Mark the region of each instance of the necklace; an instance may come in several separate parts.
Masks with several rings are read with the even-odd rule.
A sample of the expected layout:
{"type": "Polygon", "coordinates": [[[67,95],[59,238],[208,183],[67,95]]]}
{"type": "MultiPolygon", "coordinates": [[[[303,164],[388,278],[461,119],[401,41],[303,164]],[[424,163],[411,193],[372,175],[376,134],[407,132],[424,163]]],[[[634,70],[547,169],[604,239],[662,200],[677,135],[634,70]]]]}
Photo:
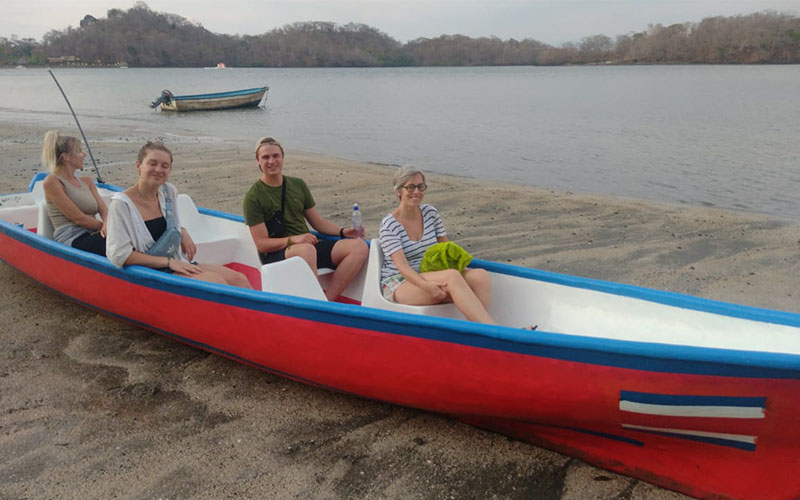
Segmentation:
{"type": "Polygon", "coordinates": [[[142,199],[147,201],[151,201],[157,200],[157,190],[151,192],[150,190],[142,190],[138,183],[135,187],[138,196],[142,199]]]}
{"type": "Polygon", "coordinates": [[[136,192],[136,197],[144,206],[151,205],[158,205],[158,197],[157,192],[151,196],[146,196],[141,190],[138,185],[132,190],[136,192]]]}

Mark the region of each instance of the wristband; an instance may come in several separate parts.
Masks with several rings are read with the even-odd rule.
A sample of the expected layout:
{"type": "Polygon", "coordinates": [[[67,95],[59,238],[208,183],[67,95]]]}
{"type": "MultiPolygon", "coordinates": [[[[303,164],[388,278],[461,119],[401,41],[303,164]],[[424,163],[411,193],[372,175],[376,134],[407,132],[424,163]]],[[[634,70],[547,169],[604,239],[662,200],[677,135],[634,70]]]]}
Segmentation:
{"type": "Polygon", "coordinates": [[[344,228],[342,227],[339,232],[340,239],[344,239],[345,238],[344,233],[344,228]]]}
{"type": "Polygon", "coordinates": [[[167,257],[168,259],[166,268],[169,269],[170,265],[171,258],[169,257],[167,257]]]}
{"type": "Polygon", "coordinates": [[[294,243],[291,240],[291,236],[287,237],[287,244],[286,248],[288,249],[294,243]]]}

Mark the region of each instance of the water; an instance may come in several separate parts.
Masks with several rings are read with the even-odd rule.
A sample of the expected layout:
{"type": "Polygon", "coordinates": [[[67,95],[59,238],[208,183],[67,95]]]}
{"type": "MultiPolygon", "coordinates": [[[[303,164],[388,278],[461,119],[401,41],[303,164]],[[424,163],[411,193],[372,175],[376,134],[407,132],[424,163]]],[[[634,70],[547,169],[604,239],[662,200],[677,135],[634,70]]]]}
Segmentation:
{"type": "MultiPolygon", "coordinates": [[[[800,66],[599,66],[583,67],[336,69],[114,69],[54,70],[86,129],[113,123],[141,136],[196,135],[255,140],[264,135],[277,136],[289,150],[317,152],[349,159],[390,164],[412,164],[425,170],[534,186],[700,206],[709,206],[800,219],[797,191],[800,186],[800,94],[800,66]],[[180,95],[254,87],[266,84],[271,87],[265,109],[185,114],[157,113],[147,106],[166,88],[180,95]]],[[[46,70],[0,70],[0,122],[22,122],[70,127],[72,123],[60,94],[46,70]]]]}

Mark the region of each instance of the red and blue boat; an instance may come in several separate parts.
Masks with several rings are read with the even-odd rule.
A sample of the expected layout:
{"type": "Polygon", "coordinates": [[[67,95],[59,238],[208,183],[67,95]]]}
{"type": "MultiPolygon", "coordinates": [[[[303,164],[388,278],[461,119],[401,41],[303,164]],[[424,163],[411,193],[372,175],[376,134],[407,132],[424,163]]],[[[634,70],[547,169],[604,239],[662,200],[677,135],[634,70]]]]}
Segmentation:
{"type": "MultiPolygon", "coordinates": [[[[350,394],[440,413],[585,460],[593,464],[700,498],[800,499],[800,314],[735,305],[685,295],[477,260],[471,265],[491,272],[493,292],[492,314],[504,325],[488,326],[465,321],[451,304],[429,307],[397,306],[382,299],[379,289],[380,253],[373,241],[368,266],[336,303],[324,300],[325,275],[318,280],[305,265],[292,259],[262,267],[242,217],[195,207],[189,196],[179,196],[180,217],[198,245],[197,260],[223,264],[246,273],[256,290],[245,290],[187,279],[136,266],[118,269],[105,259],[50,241],[39,178],[34,179],[28,192],[0,196],[0,260],[77,303],[216,354],[305,383],[350,394]],[[540,325],[536,333],[517,328],[530,322],[540,325]]],[[[101,194],[108,197],[118,188],[100,183],[101,194]]]]}

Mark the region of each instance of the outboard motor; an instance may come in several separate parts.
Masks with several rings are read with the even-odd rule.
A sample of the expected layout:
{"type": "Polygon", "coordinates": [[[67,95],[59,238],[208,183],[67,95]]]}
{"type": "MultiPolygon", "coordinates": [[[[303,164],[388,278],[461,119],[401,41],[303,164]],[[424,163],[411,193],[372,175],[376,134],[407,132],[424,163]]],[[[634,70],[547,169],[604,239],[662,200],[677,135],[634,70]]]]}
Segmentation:
{"type": "Polygon", "coordinates": [[[151,108],[156,108],[161,104],[170,102],[174,96],[171,91],[164,89],[159,98],[155,101],[151,103],[151,108]]]}

